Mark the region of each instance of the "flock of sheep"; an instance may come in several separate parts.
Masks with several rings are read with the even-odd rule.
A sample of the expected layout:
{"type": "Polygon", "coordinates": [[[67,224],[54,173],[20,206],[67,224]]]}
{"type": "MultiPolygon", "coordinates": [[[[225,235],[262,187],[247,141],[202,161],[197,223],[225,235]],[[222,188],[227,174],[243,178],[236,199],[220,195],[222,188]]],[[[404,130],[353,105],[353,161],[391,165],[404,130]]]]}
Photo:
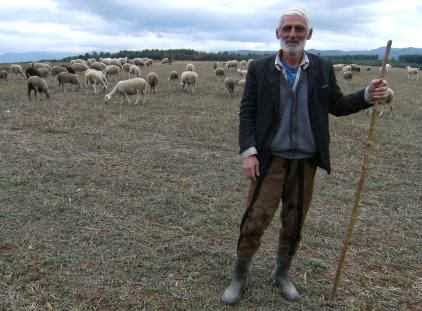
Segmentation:
{"type": "MultiPolygon", "coordinates": [[[[65,85],[76,86],[78,91],[82,87],[91,88],[96,95],[98,86],[105,93],[112,81],[117,80],[110,92],[104,95],[104,102],[109,102],[115,94],[121,95],[130,103],[129,96],[136,95],[135,104],[142,100],[147,90],[151,93],[156,93],[159,80],[158,74],[151,70],[143,79],[142,74],[143,68],[152,66],[153,62],[150,58],[100,58],[99,60],[93,59],[76,59],[64,64],[52,66],[48,63],[39,62],[33,63],[25,68],[18,64],[9,65],[8,71],[0,70],[0,79],[7,80],[9,74],[27,79],[27,94],[30,101],[32,95],[44,94],[46,98],[51,98],[46,77],[55,76],[59,87],[65,92],[65,85]],[[127,80],[119,80],[123,72],[127,74],[127,80]]],[[[215,76],[222,80],[227,91],[230,95],[234,94],[236,86],[244,86],[248,65],[253,60],[245,61],[232,60],[222,63],[218,62],[214,63],[215,76]]],[[[194,93],[199,77],[194,64],[187,64],[185,70],[180,74],[174,70],[169,73],[168,80],[174,89],[179,85],[184,90],[194,93]]],[[[172,64],[168,59],[163,59],[159,64],[172,64]]]]}

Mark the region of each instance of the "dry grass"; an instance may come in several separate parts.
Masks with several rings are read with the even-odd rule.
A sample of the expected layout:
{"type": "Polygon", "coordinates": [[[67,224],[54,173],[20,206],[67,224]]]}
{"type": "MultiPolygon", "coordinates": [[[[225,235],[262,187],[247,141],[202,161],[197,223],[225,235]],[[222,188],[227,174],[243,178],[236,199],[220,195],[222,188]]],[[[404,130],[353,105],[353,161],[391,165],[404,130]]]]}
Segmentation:
{"type": "MultiPolygon", "coordinates": [[[[52,100],[27,102],[24,80],[0,81],[0,169],[0,310],[317,310],[414,311],[422,309],[421,203],[422,199],[422,128],[421,81],[407,81],[404,69],[394,69],[389,75],[390,83],[396,92],[394,116],[388,115],[377,124],[377,149],[371,156],[368,184],[362,198],[362,212],[347,259],[336,306],[327,304],[325,298],[331,289],[337,261],[353,201],[369,120],[365,111],[345,118],[331,118],[333,175],[319,172],[312,207],[306,223],[303,241],[292,272],[305,297],[300,303],[288,303],[270,286],[269,277],[274,261],[279,224],[277,217],[266,233],[252,270],[249,288],[240,304],[231,308],[222,306],[219,300],[222,291],[229,281],[247,183],[241,175],[237,144],[239,97],[228,97],[221,81],[214,76],[211,63],[195,63],[201,80],[194,96],[171,88],[167,79],[170,70],[182,71],[186,63],[175,63],[171,66],[154,64],[152,69],[160,75],[158,94],[148,96],[144,105],[121,105],[117,99],[104,106],[103,94],[94,96],[91,90],[60,92],[54,79],[49,78],[52,100]]],[[[378,73],[375,69],[357,74],[350,83],[338,80],[347,92],[362,87],[378,73]]]]}

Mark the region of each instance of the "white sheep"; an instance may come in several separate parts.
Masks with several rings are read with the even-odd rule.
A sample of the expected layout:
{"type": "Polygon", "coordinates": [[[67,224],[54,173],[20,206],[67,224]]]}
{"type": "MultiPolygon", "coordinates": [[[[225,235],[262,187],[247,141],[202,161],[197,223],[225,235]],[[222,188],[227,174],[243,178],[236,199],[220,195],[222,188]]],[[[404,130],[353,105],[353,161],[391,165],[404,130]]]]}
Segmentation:
{"type": "Polygon", "coordinates": [[[343,74],[343,78],[346,80],[351,80],[353,76],[353,75],[352,71],[344,71],[343,74]]]}
{"type": "Polygon", "coordinates": [[[234,95],[235,87],[237,83],[237,80],[231,77],[226,77],[224,80],[224,85],[229,94],[232,96],[234,95]]]}
{"type": "Polygon", "coordinates": [[[103,71],[104,72],[107,79],[111,78],[109,77],[112,76],[119,76],[121,71],[121,67],[118,66],[114,64],[110,64],[112,65],[107,65],[103,71]]]}
{"type": "Polygon", "coordinates": [[[61,66],[53,66],[51,72],[52,75],[55,76],[62,72],[67,72],[67,69],[65,67],[61,66]]]}
{"type": "Polygon", "coordinates": [[[178,75],[177,71],[174,71],[174,70],[170,72],[168,79],[170,83],[173,87],[173,88],[177,87],[177,83],[179,79],[179,75],[178,75]]]}
{"type": "Polygon", "coordinates": [[[37,93],[44,93],[47,99],[50,98],[48,87],[46,81],[38,76],[32,76],[28,78],[27,83],[27,94],[30,101],[31,99],[31,94],[33,90],[35,97],[37,97],[37,93]]]}
{"type": "Polygon", "coordinates": [[[243,78],[241,79],[236,83],[241,87],[244,87],[246,83],[246,79],[245,78],[243,78]]]}
{"type": "Polygon", "coordinates": [[[193,93],[196,87],[198,80],[198,75],[196,72],[192,71],[183,71],[181,75],[181,81],[180,83],[182,87],[182,89],[185,89],[190,88],[191,93],[193,93]]]}
{"type": "Polygon", "coordinates": [[[157,73],[153,72],[149,72],[147,75],[146,79],[148,83],[150,91],[150,93],[156,93],[156,89],[157,89],[159,79],[157,73]]]}
{"type": "Polygon", "coordinates": [[[110,101],[112,97],[117,91],[121,96],[125,96],[129,105],[130,101],[128,95],[137,95],[137,97],[134,104],[137,105],[142,96],[142,103],[144,98],[144,94],[147,84],[146,80],[142,78],[131,78],[133,79],[123,80],[118,82],[114,87],[110,93],[106,94],[104,98],[106,103],[110,101]]]}
{"type": "Polygon", "coordinates": [[[186,65],[186,71],[195,71],[195,67],[194,64],[193,64],[190,63],[186,65]]]}
{"type": "Polygon", "coordinates": [[[104,92],[108,87],[107,82],[107,80],[103,72],[93,69],[89,69],[85,71],[85,83],[88,87],[91,84],[93,86],[94,94],[96,94],[96,84],[101,84],[103,87],[104,92]]]}
{"type": "Polygon", "coordinates": [[[140,68],[136,65],[135,64],[131,64],[130,66],[129,64],[129,80],[132,76],[137,77],[141,77],[142,73],[140,68]]]}
{"type": "Polygon", "coordinates": [[[106,68],[106,64],[105,64],[101,62],[93,62],[92,64],[91,62],[90,68],[97,70],[102,71],[106,68]]]}
{"type": "Polygon", "coordinates": [[[218,67],[215,69],[215,73],[217,77],[223,77],[225,76],[225,72],[224,68],[220,67],[218,67]]]}
{"type": "Polygon", "coordinates": [[[90,68],[85,64],[87,63],[74,62],[76,63],[71,63],[71,65],[70,66],[75,73],[80,73],[84,72],[90,68]]]}
{"type": "Polygon", "coordinates": [[[236,71],[238,68],[238,63],[240,63],[236,60],[230,60],[226,62],[226,68],[230,71],[236,71]]]}
{"type": "Polygon", "coordinates": [[[80,82],[78,77],[77,74],[73,74],[66,71],[67,72],[62,72],[57,75],[57,79],[59,84],[59,87],[62,87],[63,92],[65,92],[65,90],[64,86],[66,83],[79,86],[78,87],[79,90],[80,88],[80,82]]]}
{"type": "Polygon", "coordinates": [[[333,64],[333,70],[336,71],[342,71],[342,70],[345,65],[340,63],[338,64],[333,64]]]}
{"type": "Polygon", "coordinates": [[[168,58],[164,58],[161,60],[161,64],[169,64],[169,59],[168,58]]]}
{"type": "Polygon", "coordinates": [[[240,75],[241,78],[245,78],[247,73],[247,70],[239,69],[237,71],[240,75]]]}
{"type": "Polygon", "coordinates": [[[21,65],[16,64],[12,64],[11,66],[10,64],[9,72],[15,74],[17,76],[21,75],[25,80],[26,78],[26,77],[23,69],[21,65]]]}
{"type": "Polygon", "coordinates": [[[419,80],[419,69],[414,67],[408,66],[406,66],[408,80],[413,80],[411,79],[419,80]]]}

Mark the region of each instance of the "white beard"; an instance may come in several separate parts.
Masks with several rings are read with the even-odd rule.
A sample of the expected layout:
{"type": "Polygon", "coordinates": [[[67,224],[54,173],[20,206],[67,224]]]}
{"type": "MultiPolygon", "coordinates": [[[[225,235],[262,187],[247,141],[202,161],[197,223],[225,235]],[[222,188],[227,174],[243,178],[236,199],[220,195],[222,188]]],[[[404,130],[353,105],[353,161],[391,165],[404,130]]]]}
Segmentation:
{"type": "Polygon", "coordinates": [[[296,44],[297,43],[288,43],[281,38],[280,39],[280,45],[281,49],[289,55],[292,56],[300,56],[303,52],[305,48],[306,42],[306,40],[304,40],[296,44]]]}

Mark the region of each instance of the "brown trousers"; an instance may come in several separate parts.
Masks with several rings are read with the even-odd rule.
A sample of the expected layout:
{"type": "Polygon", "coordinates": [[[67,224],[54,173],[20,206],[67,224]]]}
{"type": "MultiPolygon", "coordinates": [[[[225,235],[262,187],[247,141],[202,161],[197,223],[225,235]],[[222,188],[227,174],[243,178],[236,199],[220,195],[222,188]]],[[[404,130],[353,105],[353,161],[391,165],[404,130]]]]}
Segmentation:
{"type": "Polygon", "coordinates": [[[316,166],[305,160],[289,160],[274,156],[266,176],[251,182],[247,204],[247,208],[241,222],[237,251],[237,256],[253,256],[259,248],[262,235],[272,220],[281,200],[282,202],[282,208],[280,215],[282,225],[279,235],[279,246],[278,253],[286,256],[293,257],[297,250],[301,237],[301,233],[305,218],[311,202],[316,166]]]}

